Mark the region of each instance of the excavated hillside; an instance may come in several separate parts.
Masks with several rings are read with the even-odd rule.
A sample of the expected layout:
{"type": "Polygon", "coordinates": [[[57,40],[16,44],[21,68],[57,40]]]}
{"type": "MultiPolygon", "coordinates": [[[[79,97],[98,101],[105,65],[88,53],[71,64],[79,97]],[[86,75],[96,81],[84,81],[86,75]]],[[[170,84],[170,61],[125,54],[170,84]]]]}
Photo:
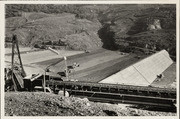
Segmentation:
{"type": "Polygon", "coordinates": [[[137,46],[143,48],[148,45],[148,48],[156,47],[156,51],[157,50],[167,49],[171,56],[176,56],[176,6],[172,4],[171,5],[165,4],[150,4],[146,5],[140,4],[134,4],[130,5],[126,4],[94,5],[77,5],[6,5],[6,27],[16,27],[16,30],[12,28],[6,28],[6,35],[7,37],[12,35],[12,31],[18,35],[18,39],[22,42],[20,43],[27,46],[32,46],[37,43],[41,43],[45,41],[54,41],[59,42],[71,49],[80,50],[94,49],[102,47],[106,49],[115,50],[119,49],[122,51],[127,51],[132,46],[137,46]],[[25,27],[19,27],[23,25],[25,27]]]}
{"type": "Polygon", "coordinates": [[[144,49],[147,43],[149,49],[150,49],[154,46],[155,46],[157,51],[158,50],[166,49],[170,54],[171,55],[175,56],[176,54],[176,9],[175,5],[165,5],[161,4],[153,5],[148,4],[150,5],[111,5],[108,10],[106,10],[102,15],[101,13],[100,21],[104,24],[103,26],[103,30],[107,33],[110,38],[104,40],[105,45],[105,48],[109,48],[109,43],[112,43],[111,47],[115,49],[119,49],[123,51],[127,51],[132,46],[140,47],[144,49]]]}
{"type": "Polygon", "coordinates": [[[18,27],[16,28],[18,29],[8,29],[6,33],[6,35],[10,37],[14,32],[15,32],[18,37],[20,44],[27,46],[30,46],[39,43],[51,41],[55,41],[59,42],[60,41],[64,43],[71,49],[78,50],[91,49],[95,49],[99,47],[101,47],[102,43],[100,38],[98,37],[97,33],[101,26],[101,24],[97,21],[92,22],[86,19],[80,19],[76,18],[74,14],[63,13],[61,14],[56,15],[41,13],[26,13],[26,16],[18,17],[7,18],[6,22],[6,26],[9,27],[18,27]],[[19,29],[18,26],[22,26],[23,27],[19,27],[19,29]]]}

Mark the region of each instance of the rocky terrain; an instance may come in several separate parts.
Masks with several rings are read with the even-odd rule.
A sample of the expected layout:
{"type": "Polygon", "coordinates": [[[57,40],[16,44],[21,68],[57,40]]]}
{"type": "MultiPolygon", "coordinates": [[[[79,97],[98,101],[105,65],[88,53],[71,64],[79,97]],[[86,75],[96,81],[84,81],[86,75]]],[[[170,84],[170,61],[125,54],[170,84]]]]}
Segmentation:
{"type": "Polygon", "coordinates": [[[176,46],[176,10],[174,5],[115,5],[111,5],[108,10],[101,15],[100,19],[101,23],[104,23],[103,27],[104,28],[100,30],[103,32],[101,33],[106,32],[108,36],[108,38],[104,38],[102,34],[102,36],[105,40],[104,41],[104,46],[105,48],[112,48],[127,51],[129,47],[135,46],[143,48],[145,48],[147,43],[147,48],[151,49],[154,46],[156,46],[156,50],[159,50],[164,49],[168,50],[170,54],[174,56],[176,55],[176,51],[174,46],[176,46]],[[109,44],[113,45],[110,47],[109,44]]]}
{"type": "Polygon", "coordinates": [[[90,101],[86,98],[80,99],[82,98],[72,97],[64,97],[60,95],[50,94],[51,93],[30,92],[6,92],[5,95],[5,115],[8,116],[176,116],[176,113],[172,112],[168,109],[164,110],[159,110],[155,108],[154,108],[147,110],[149,108],[145,107],[137,107],[132,105],[118,104],[99,103],[97,102],[95,103],[90,101]],[[166,112],[166,111],[170,111],[171,112],[166,112]]]}

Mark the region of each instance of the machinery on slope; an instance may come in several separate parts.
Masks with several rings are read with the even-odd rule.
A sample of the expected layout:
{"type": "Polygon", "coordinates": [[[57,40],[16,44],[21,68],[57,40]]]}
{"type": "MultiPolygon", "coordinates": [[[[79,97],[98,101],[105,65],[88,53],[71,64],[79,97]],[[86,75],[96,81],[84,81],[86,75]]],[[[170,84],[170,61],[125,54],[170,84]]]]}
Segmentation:
{"type": "MultiPolygon", "coordinates": [[[[16,35],[13,35],[12,40],[12,52],[11,73],[11,77],[13,84],[13,89],[16,91],[21,91],[27,89],[31,92],[34,86],[41,86],[45,91],[47,86],[52,89],[51,90],[50,92],[57,93],[63,89],[64,95],[67,91],[69,95],[74,95],[80,97],[86,97],[91,100],[96,101],[104,102],[119,103],[126,103],[139,104],[159,106],[166,107],[173,107],[176,103],[176,90],[174,89],[171,90],[167,89],[163,89],[154,87],[140,86],[125,85],[115,84],[111,84],[105,83],[107,84],[97,83],[80,82],[68,81],[59,81],[55,80],[55,77],[52,77],[51,79],[44,74],[37,74],[31,77],[27,80],[24,80],[26,74],[24,70],[20,54],[17,37],[16,35]],[[19,62],[19,66],[15,66],[14,59],[15,52],[15,48],[16,46],[19,62]],[[51,80],[46,80],[46,79],[50,79],[51,80]]],[[[51,49],[54,52],[59,54],[52,49],[51,49]]]]}

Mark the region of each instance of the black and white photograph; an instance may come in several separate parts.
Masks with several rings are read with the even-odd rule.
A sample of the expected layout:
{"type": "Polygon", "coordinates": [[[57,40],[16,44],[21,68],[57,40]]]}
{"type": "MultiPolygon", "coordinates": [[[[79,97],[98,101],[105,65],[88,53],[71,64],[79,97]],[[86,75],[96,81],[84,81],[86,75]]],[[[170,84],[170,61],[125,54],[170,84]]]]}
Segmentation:
{"type": "Polygon", "coordinates": [[[33,1],[24,3],[13,2],[8,4],[4,3],[4,29],[4,37],[0,37],[3,42],[3,48],[1,48],[1,54],[3,54],[1,69],[3,73],[1,80],[1,85],[3,104],[1,100],[2,113],[3,117],[32,116],[51,116],[55,117],[68,116],[96,116],[100,117],[111,116],[130,117],[139,116],[144,116],[173,117],[177,119],[179,115],[179,96],[178,92],[179,88],[179,65],[179,44],[177,30],[179,30],[177,15],[178,2],[170,3],[151,3],[129,2],[125,3],[95,2],[67,2],[46,3],[33,1]]]}

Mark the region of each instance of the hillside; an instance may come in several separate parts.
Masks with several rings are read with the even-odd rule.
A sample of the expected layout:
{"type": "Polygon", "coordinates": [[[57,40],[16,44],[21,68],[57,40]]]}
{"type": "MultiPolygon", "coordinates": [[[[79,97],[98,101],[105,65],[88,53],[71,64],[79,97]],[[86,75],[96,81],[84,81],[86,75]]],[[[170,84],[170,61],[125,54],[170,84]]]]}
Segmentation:
{"type": "MultiPolygon", "coordinates": [[[[176,56],[176,10],[175,5],[159,4],[150,4],[146,5],[140,4],[128,5],[124,4],[108,5],[82,5],[78,4],[76,5],[7,5],[6,8],[7,13],[6,16],[6,26],[13,26],[17,27],[23,24],[27,28],[18,28],[14,31],[19,35],[19,38],[23,44],[28,45],[33,45],[38,42],[51,41],[56,41],[56,44],[68,46],[68,48],[78,50],[94,49],[102,47],[106,49],[115,50],[127,51],[133,46],[137,46],[143,48],[147,46],[151,50],[154,46],[158,50],[166,49],[171,55],[176,56]],[[31,25],[34,28],[30,28],[31,25]]],[[[6,36],[11,36],[12,33],[7,28],[6,36]]]]}
{"type": "MultiPolygon", "coordinates": [[[[145,47],[147,43],[150,50],[155,45],[158,51],[164,49],[168,50],[171,55],[175,56],[176,54],[176,12],[175,5],[117,5],[113,5],[109,7],[109,8],[100,18],[101,23],[104,23],[103,30],[107,32],[108,33],[110,38],[105,40],[105,43],[109,44],[109,42],[112,42],[112,47],[115,49],[125,50],[125,48],[128,48],[132,46],[137,46],[142,48],[146,48],[145,47]]],[[[109,45],[104,45],[104,46],[109,48],[109,45]]]]}
{"type": "Polygon", "coordinates": [[[100,39],[97,34],[99,28],[100,30],[101,25],[98,21],[94,22],[84,19],[80,19],[76,18],[74,14],[63,13],[61,14],[55,15],[43,13],[27,13],[25,19],[22,15],[22,17],[17,17],[7,18],[6,22],[6,26],[9,27],[14,27],[23,25],[24,26],[16,29],[17,30],[11,31],[8,29],[6,33],[7,36],[11,36],[12,32],[16,32],[21,45],[22,44],[28,46],[34,45],[38,43],[46,42],[50,41],[67,43],[66,44],[66,46],[72,49],[76,50],[91,49],[95,49],[101,46],[101,39],[100,39]]]}

